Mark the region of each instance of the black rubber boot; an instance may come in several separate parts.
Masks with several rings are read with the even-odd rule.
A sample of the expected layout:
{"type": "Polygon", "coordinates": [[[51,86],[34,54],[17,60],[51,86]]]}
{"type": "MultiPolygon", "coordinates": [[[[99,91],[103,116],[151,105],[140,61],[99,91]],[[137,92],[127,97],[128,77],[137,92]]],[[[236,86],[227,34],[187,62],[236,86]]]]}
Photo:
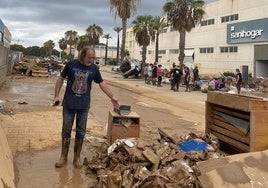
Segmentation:
{"type": "Polygon", "coordinates": [[[82,164],[80,161],[80,155],[82,148],[83,143],[83,139],[75,139],[74,152],[73,166],[78,169],[82,168],[83,165],[82,164]]]}
{"type": "Polygon", "coordinates": [[[55,165],[56,168],[60,168],[66,165],[67,164],[68,150],[69,152],[70,140],[72,139],[68,138],[62,138],[62,146],[61,155],[59,161],[56,162],[55,165]]]}

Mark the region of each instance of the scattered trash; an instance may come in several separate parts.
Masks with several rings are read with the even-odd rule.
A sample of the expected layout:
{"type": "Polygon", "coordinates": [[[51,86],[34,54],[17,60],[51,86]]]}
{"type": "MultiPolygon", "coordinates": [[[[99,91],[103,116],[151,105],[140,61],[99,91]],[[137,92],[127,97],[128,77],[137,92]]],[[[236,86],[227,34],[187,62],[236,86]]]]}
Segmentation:
{"type": "Polygon", "coordinates": [[[191,151],[206,151],[208,146],[208,145],[205,141],[198,139],[194,139],[192,140],[183,142],[179,144],[178,145],[180,149],[187,153],[191,151]]]}
{"type": "MultiPolygon", "coordinates": [[[[131,187],[135,188],[156,187],[202,187],[198,179],[200,173],[196,165],[198,161],[203,161],[212,158],[216,158],[225,155],[219,152],[219,144],[214,135],[198,135],[191,133],[180,138],[174,135],[170,135],[163,130],[158,129],[160,138],[149,143],[139,138],[118,139],[111,145],[99,143],[93,153],[91,152],[91,159],[85,158],[83,163],[86,167],[86,173],[96,173],[98,182],[97,180],[95,187],[131,187]],[[187,153],[177,145],[183,146],[187,146],[187,153]]],[[[91,141],[95,144],[97,142],[91,141]]]]}
{"type": "Polygon", "coordinates": [[[18,102],[18,104],[28,104],[28,103],[24,101],[22,102],[18,102]]]}
{"type": "Polygon", "coordinates": [[[13,114],[14,116],[14,114],[12,110],[5,107],[4,103],[0,103],[0,112],[5,115],[9,115],[13,120],[14,118],[13,114]]]}

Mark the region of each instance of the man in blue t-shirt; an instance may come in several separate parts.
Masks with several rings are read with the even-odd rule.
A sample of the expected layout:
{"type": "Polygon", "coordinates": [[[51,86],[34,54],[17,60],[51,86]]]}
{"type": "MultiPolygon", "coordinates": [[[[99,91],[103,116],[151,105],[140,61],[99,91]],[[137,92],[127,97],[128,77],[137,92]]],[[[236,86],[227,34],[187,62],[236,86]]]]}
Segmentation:
{"type": "Polygon", "coordinates": [[[55,85],[55,89],[54,104],[59,103],[60,99],[59,94],[64,80],[67,79],[67,84],[64,96],[62,103],[63,109],[63,124],[61,136],[62,136],[62,147],[60,159],[56,162],[55,167],[59,168],[65,166],[67,162],[67,158],[70,144],[72,127],[76,117],[76,130],[74,150],[74,157],[73,164],[75,168],[81,168],[82,164],[80,161],[80,155],[82,147],[83,141],[85,135],[88,113],[90,106],[91,97],[90,93],[91,91],[92,81],[98,84],[104,93],[110,98],[114,108],[119,108],[119,103],[103,80],[98,67],[94,64],[95,54],[95,50],[89,47],[85,47],[81,52],[79,59],[72,60],[67,63],[62,71],[60,76],[57,80],[55,85]]]}

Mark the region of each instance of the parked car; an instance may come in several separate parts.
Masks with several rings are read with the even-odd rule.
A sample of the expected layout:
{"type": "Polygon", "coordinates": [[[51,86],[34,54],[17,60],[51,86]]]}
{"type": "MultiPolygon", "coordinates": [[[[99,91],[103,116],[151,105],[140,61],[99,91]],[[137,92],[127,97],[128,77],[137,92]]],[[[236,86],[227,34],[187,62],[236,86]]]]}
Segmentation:
{"type": "Polygon", "coordinates": [[[125,59],[120,67],[120,69],[124,77],[127,78],[130,76],[136,75],[134,76],[137,77],[138,77],[141,71],[141,68],[142,62],[136,59],[127,59],[126,61],[125,59]]]}

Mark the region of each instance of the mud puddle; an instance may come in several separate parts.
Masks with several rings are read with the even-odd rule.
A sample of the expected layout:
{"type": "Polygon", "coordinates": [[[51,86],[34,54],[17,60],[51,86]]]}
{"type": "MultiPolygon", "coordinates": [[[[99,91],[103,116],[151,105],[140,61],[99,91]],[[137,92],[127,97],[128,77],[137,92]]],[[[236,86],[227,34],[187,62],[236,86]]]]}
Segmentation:
{"type": "MultiPolygon", "coordinates": [[[[70,149],[67,166],[59,169],[54,167],[56,160],[58,160],[60,152],[60,148],[52,148],[44,151],[38,152],[26,152],[18,155],[14,160],[15,165],[17,170],[16,176],[17,182],[17,188],[77,188],[81,188],[92,187],[92,186],[96,180],[95,176],[91,174],[87,175],[85,173],[85,169],[74,169],[72,164],[73,156],[73,152],[70,147],[70,149]]],[[[83,157],[80,158],[83,159],[83,157]]]]}

